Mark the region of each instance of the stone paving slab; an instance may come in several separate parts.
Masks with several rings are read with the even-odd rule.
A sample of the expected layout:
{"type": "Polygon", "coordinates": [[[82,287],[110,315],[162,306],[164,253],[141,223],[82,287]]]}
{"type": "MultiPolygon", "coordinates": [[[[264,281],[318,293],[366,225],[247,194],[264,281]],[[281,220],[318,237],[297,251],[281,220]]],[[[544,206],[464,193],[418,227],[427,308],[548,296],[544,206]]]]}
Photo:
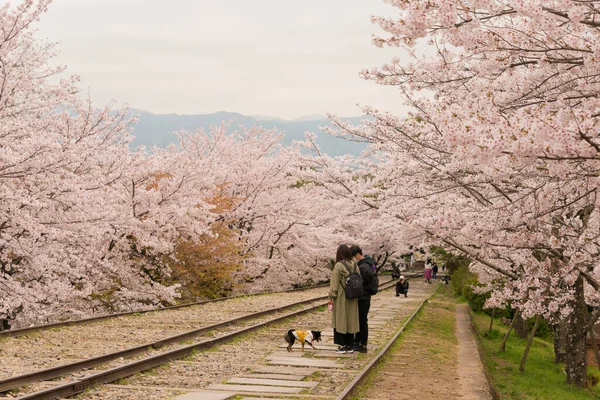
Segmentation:
{"type": "Polygon", "coordinates": [[[318,385],[318,382],[310,381],[312,382],[302,381],[287,380],[271,379],[253,378],[233,377],[226,382],[229,384],[262,385],[273,386],[313,388],[318,385]]]}
{"type": "Polygon", "coordinates": [[[265,359],[268,360],[281,359],[285,359],[289,357],[296,359],[316,359],[316,357],[333,358],[350,358],[355,357],[355,353],[349,353],[339,354],[334,352],[328,351],[324,351],[322,352],[315,352],[312,357],[305,357],[297,356],[292,353],[291,355],[288,353],[278,353],[276,352],[266,356],[265,359]]]}
{"type": "Polygon", "coordinates": [[[314,353],[314,357],[328,358],[350,358],[355,357],[356,353],[344,354],[340,354],[330,351],[323,351],[321,352],[316,352],[314,353]]]}
{"type": "MultiPolygon", "coordinates": [[[[241,400],[265,400],[265,398],[263,397],[242,397],[241,400]]],[[[277,397],[277,400],[293,400],[289,398],[285,398],[277,397]]]]}
{"type": "Polygon", "coordinates": [[[274,357],[278,358],[285,357],[293,357],[298,358],[303,356],[303,353],[299,350],[297,351],[290,352],[284,351],[276,351],[272,353],[268,356],[266,357],[274,357]]]}
{"type": "MultiPolygon", "coordinates": [[[[335,351],[338,347],[338,345],[332,344],[325,344],[322,342],[317,342],[314,347],[318,350],[331,350],[335,351]]],[[[305,345],[305,351],[315,351],[309,345],[305,345]]],[[[297,344],[295,344],[292,348],[293,350],[297,350],[302,348],[297,344]]],[[[287,344],[283,344],[278,347],[281,348],[287,348],[287,344]]]]}
{"type": "Polygon", "coordinates": [[[310,358],[299,358],[285,357],[283,358],[271,359],[267,362],[271,365],[278,365],[301,366],[305,366],[325,368],[344,368],[344,365],[333,361],[327,360],[318,359],[310,358]]]}
{"type": "MultiPolygon", "coordinates": [[[[240,400],[265,400],[265,398],[263,397],[242,397],[242,399],[240,400]]],[[[289,398],[285,398],[277,397],[277,400],[293,400],[289,398]]]]}
{"type": "Polygon", "coordinates": [[[285,387],[268,386],[248,385],[219,384],[208,385],[208,389],[217,390],[229,391],[242,392],[256,392],[273,393],[296,394],[301,392],[305,389],[301,388],[285,387]]]}
{"type": "MultiPolygon", "coordinates": [[[[386,305],[386,309],[395,309],[393,310],[401,309],[405,307],[405,303],[407,303],[407,301],[402,300],[405,298],[400,299],[399,297],[399,301],[391,303],[389,303],[386,305]]],[[[406,298],[407,300],[409,299],[407,298],[406,298]]]]}
{"type": "Polygon", "coordinates": [[[243,374],[238,376],[240,377],[247,378],[270,379],[293,380],[300,381],[309,375],[281,374],[269,373],[255,373],[253,374],[243,374]]]}
{"type": "Polygon", "coordinates": [[[201,391],[195,391],[173,398],[173,400],[225,400],[236,395],[236,393],[223,392],[201,391]]]}
{"type": "Polygon", "coordinates": [[[314,374],[318,370],[304,367],[286,366],[278,366],[258,365],[260,366],[253,367],[252,371],[256,373],[271,373],[302,376],[305,377],[314,374]]]}

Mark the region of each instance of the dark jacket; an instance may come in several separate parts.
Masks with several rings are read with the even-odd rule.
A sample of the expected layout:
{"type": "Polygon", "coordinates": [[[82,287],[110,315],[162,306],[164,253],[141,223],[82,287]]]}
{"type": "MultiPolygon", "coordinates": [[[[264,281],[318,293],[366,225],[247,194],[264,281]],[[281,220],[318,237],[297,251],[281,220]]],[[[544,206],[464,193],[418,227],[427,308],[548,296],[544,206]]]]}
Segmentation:
{"type": "Polygon", "coordinates": [[[396,290],[397,294],[399,292],[408,291],[409,287],[409,283],[406,279],[402,282],[400,282],[400,280],[397,281],[396,286],[396,290]]]}
{"type": "Polygon", "coordinates": [[[370,299],[371,295],[366,292],[365,288],[369,286],[373,279],[373,265],[375,265],[374,260],[370,256],[366,255],[364,258],[358,261],[358,265],[363,281],[363,295],[358,300],[370,299]]]}

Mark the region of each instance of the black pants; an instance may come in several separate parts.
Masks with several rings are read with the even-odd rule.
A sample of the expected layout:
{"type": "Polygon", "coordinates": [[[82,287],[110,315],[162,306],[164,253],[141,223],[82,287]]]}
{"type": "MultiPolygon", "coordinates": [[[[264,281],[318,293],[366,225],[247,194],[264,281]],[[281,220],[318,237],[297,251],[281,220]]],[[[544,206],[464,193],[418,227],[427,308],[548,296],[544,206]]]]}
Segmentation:
{"type": "Polygon", "coordinates": [[[369,296],[368,298],[361,298],[358,300],[359,318],[359,332],[355,334],[354,338],[354,342],[365,346],[367,345],[368,337],[368,315],[370,307],[371,300],[369,296]]]}
{"type": "Polygon", "coordinates": [[[334,344],[336,344],[342,346],[353,346],[353,344],[354,334],[350,333],[341,333],[337,332],[334,328],[334,344]]]}

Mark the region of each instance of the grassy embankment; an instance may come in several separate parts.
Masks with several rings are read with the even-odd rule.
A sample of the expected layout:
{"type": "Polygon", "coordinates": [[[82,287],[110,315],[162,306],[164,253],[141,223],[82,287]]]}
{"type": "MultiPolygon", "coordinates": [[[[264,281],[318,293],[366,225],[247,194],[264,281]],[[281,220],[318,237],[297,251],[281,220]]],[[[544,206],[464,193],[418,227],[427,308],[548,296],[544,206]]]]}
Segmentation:
{"type": "MultiPolygon", "coordinates": [[[[526,341],[512,333],[507,343],[506,352],[500,353],[499,348],[507,327],[494,320],[493,330],[489,333],[490,316],[483,314],[474,314],[474,321],[480,336],[485,356],[484,362],[501,399],[538,400],[563,400],[600,399],[600,386],[596,385],[590,389],[585,390],[566,384],[566,376],[563,371],[564,365],[554,363],[554,352],[552,339],[545,339],[535,338],[533,343],[523,373],[518,370],[525,347],[526,341]]],[[[593,367],[588,367],[588,375],[600,376],[598,370],[593,367]]]]}

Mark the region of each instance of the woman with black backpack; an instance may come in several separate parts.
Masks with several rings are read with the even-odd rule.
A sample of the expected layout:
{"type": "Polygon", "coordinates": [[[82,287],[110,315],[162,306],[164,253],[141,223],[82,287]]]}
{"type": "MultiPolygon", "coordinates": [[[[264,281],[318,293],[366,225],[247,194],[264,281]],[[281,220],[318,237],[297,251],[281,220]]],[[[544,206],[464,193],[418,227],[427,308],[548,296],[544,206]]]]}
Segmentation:
{"type": "Polygon", "coordinates": [[[352,272],[358,272],[358,268],[352,261],[352,257],[350,249],[347,245],[340,245],[337,250],[336,257],[336,263],[334,266],[330,282],[330,288],[328,296],[329,300],[329,307],[332,312],[332,326],[334,333],[334,343],[340,345],[335,353],[353,353],[354,334],[359,331],[359,323],[358,302],[358,298],[347,298],[345,288],[347,280],[352,272]]]}

